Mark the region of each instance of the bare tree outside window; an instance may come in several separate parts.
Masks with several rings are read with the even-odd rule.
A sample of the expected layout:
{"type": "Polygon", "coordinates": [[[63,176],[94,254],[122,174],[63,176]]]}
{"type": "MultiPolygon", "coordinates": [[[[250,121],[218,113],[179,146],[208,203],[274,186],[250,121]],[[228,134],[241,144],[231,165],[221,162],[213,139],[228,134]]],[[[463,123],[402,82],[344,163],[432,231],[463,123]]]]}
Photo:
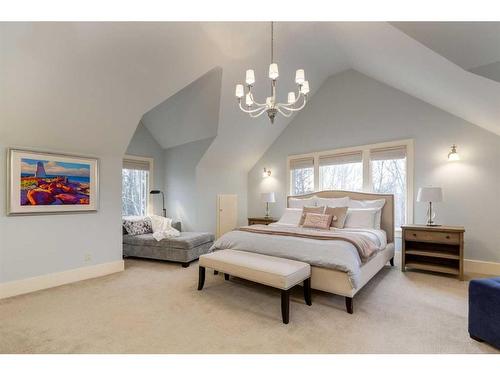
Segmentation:
{"type": "Polygon", "coordinates": [[[314,167],[309,167],[307,168],[299,168],[291,170],[291,185],[292,183],[291,191],[292,195],[300,195],[309,193],[314,191],[314,167]]]}
{"type": "Polygon", "coordinates": [[[320,184],[320,190],[329,190],[327,189],[336,190],[361,191],[363,187],[363,177],[362,162],[355,162],[357,163],[352,163],[329,165],[320,166],[319,170],[320,184]]]}
{"type": "Polygon", "coordinates": [[[405,223],[406,205],[406,158],[402,159],[384,160],[371,160],[372,184],[372,190],[377,193],[381,193],[394,194],[395,206],[395,227],[399,228],[405,223]]]}
{"type": "Polygon", "coordinates": [[[148,184],[149,175],[149,171],[129,169],[122,169],[122,216],[143,216],[147,215],[148,184]]]}

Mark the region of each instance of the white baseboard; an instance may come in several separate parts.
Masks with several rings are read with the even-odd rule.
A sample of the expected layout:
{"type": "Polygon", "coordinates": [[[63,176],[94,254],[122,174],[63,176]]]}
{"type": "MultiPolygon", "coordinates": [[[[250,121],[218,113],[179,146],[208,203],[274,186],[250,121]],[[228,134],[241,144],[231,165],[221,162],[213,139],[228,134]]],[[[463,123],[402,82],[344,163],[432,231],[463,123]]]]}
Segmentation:
{"type": "Polygon", "coordinates": [[[500,276],[500,263],[484,261],[473,260],[469,259],[464,259],[464,273],[474,273],[487,275],[491,275],[500,276]]]}
{"type": "Polygon", "coordinates": [[[54,287],[79,281],[98,277],[122,271],[124,270],[124,260],[119,260],[119,261],[104,263],[65,271],[61,272],[43,275],[34,277],[0,284],[0,299],[28,293],[40,290],[54,287]]]}

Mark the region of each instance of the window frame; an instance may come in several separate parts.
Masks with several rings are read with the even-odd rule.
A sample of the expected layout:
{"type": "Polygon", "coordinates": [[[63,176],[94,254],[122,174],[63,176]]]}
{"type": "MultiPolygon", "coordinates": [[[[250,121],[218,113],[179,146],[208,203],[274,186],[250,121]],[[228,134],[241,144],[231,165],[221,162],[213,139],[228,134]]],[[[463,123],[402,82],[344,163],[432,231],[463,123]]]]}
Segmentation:
{"type": "MultiPolygon", "coordinates": [[[[397,147],[406,147],[406,211],[405,220],[406,224],[413,224],[414,216],[414,139],[399,140],[358,146],[342,148],[302,154],[291,155],[287,157],[287,178],[288,194],[292,195],[291,173],[290,165],[293,160],[312,157],[314,166],[313,172],[314,176],[314,186],[313,191],[318,193],[320,184],[319,177],[319,158],[322,156],[334,155],[355,152],[362,152],[363,183],[362,192],[373,193],[372,188],[372,176],[370,162],[370,151],[375,149],[397,147]]],[[[401,228],[395,228],[396,237],[401,237],[401,228]]]]}
{"type": "MultiPolygon", "coordinates": [[[[135,160],[145,162],[147,162],[149,166],[147,184],[148,197],[146,201],[146,209],[147,215],[152,215],[154,210],[153,209],[153,205],[151,202],[151,195],[149,192],[154,184],[154,178],[153,174],[154,168],[154,159],[150,157],[138,156],[137,155],[125,154],[122,160],[122,171],[123,169],[123,160],[135,160]]],[[[123,179],[122,183],[123,184],[123,179]]]]}

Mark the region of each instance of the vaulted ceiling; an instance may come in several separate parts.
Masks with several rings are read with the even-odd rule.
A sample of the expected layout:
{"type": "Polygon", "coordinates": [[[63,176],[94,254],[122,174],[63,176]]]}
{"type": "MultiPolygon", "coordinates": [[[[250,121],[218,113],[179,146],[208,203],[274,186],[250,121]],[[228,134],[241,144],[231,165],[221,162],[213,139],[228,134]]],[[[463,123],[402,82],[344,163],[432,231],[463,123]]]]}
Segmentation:
{"type": "MultiPolygon", "coordinates": [[[[0,23],[0,142],[10,145],[31,146],[97,153],[123,154],[140,118],[165,148],[217,134],[200,164],[209,167],[231,162],[235,167],[249,169],[291,120],[281,118],[272,126],[265,116],[252,120],[238,110],[234,96],[234,84],[243,81],[246,68],[255,68],[258,97],[268,96],[269,84],[266,73],[270,58],[269,23],[0,23]],[[189,111],[200,111],[204,110],[207,121],[203,117],[187,118],[189,111]],[[196,87],[205,88],[197,92],[211,98],[198,98],[196,87]],[[162,122],[164,116],[174,120],[162,122]],[[203,79],[210,81],[203,87],[203,79]]],[[[353,68],[500,135],[500,83],[465,70],[498,62],[498,45],[488,48],[495,38],[498,23],[487,24],[484,30],[473,31],[464,24],[445,32],[447,25],[384,23],[294,23],[278,23],[275,27],[275,55],[280,67],[279,92],[281,101],[292,87],[295,68],[305,68],[313,94],[328,76],[349,68],[353,68]]]]}

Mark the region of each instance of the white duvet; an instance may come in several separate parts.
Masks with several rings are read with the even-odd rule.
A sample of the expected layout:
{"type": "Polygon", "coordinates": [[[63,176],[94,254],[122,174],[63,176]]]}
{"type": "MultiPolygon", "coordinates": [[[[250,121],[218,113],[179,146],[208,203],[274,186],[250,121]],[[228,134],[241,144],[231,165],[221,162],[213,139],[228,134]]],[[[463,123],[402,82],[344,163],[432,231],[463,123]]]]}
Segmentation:
{"type": "MultiPolygon", "coordinates": [[[[211,249],[214,250],[229,249],[253,252],[263,254],[302,261],[315,266],[343,271],[347,273],[353,287],[357,287],[360,273],[360,268],[363,264],[355,246],[349,242],[341,240],[322,240],[255,233],[234,230],[223,235],[215,242],[211,249]]],[[[332,229],[341,232],[355,233],[370,239],[376,244],[379,250],[385,249],[387,243],[386,236],[384,230],[353,228],[347,229],[332,229]]],[[[293,227],[293,225],[275,223],[271,225],[279,229],[279,227],[293,227]]],[[[299,231],[301,229],[295,225],[299,231]]]]}

